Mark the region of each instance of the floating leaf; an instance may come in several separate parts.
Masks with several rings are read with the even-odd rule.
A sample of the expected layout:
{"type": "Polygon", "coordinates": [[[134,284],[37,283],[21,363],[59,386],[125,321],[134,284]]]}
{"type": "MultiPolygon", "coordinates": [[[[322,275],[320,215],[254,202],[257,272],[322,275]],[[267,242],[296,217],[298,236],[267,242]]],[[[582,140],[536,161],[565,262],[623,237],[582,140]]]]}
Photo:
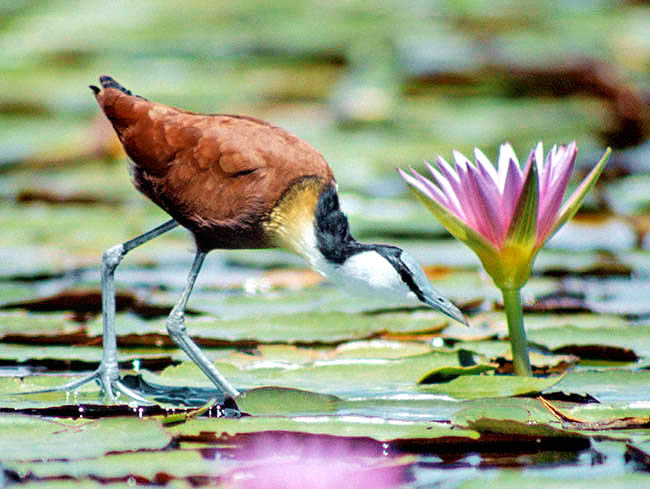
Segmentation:
{"type": "Polygon", "coordinates": [[[305,414],[312,412],[323,413],[336,410],[342,400],[336,396],[319,394],[303,390],[275,387],[261,387],[246,391],[236,398],[237,405],[244,413],[256,415],[290,414],[294,415],[305,414]]]}
{"type": "Polygon", "coordinates": [[[424,392],[430,392],[443,393],[458,399],[476,399],[484,397],[503,397],[525,395],[541,392],[560,382],[564,376],[559,375],[542,378],[513,376],[489,375],[465,375],[445,383],[422,385],[418,388],[424,392]]]}
{"type": "Polygon", "coordinates": [[[3,435],[0,439],[0,449],[3,461],[63,459],[76,459],[101,456],[109,452],[115,452],[142,449],[162,449],[170,443],[171,438],[156,421],[133,418],[109,418],[98,420],[48,420],[28,416],[7,414],[0,417],[0,429],[3,435]],[[39,443],[25,443],[25,440],[39,440],[39,443]]]}
{"type": "Polygon", "coordinates": [[[169,427],[168,431],[182,441],[186,439],[199,439],[205,442],[212,441],[227,440],[232,437],[241,434],[272,431],[304,433],[354,438],[369,438],[382,442],[387,442],[399,439],[441,439],[450,443],[457,443],[463,440],[474,440],[479,436],[474,431],[454,428],[446,423],[404,421],[365,416],[307,416],[303,417],[246,417],[238,420],[218,419],[195,419],[185,424],[169,427]]]}

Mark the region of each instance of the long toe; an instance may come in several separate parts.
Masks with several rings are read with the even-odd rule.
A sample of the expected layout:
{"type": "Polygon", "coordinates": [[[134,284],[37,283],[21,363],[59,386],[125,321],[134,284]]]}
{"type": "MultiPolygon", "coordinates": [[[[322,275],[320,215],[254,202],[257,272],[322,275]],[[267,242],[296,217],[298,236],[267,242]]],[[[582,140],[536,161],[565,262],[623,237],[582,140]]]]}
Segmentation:
{"type": "Polygon", "coordinates": [[[105,369],[100,366],[97,370],[89,375],[78,380],[61,385],[45,389],[30,391],[4,394],[5,396],[22,395],[32,395],[57,392],[71,392],[76,391],[81,387],[91,382],[97,382],[107,401],[111,403],[119,403],[118,399],[121,393],[125,398],[145,404],[155,404],[155,402],[149,400],[135,390],[124,385],[119,378],[111,379],[107,373],[107,369],[105,369]]]}

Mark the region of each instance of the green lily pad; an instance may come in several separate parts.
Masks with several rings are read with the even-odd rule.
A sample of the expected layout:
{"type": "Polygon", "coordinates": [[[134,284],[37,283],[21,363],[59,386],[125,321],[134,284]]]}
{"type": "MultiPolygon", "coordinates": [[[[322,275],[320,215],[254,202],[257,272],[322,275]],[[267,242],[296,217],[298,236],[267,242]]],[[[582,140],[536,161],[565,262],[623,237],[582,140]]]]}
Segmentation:
{"type": "MultiPolygon", "coordinates": [[[[73,348],[62,346],[41,346],[10,344],[0,344],[0,357],[4,360],[19,363],[46,364],[55,365],[62,369],[66,369],[66,365],[74,362],[87,363],[87,368],[91,368],[99,364],[102,358],[102,347],[91,347],[77,346],[73,348]]],[[[156,348],[136,349],[120,348],[118,359],[123,368],[137,368],[153,363],[162,365],[172,363],[171,353],[167,353],[156,348]]]]}
{"type": "MultiPolygon", "coordinates": [[[[634,351],[640,357],[650,357],[650,327],[641,325],[615,328],[607,327],[582,328],[569,325],[559,328],[552,328],[530,331],[528,337],[530,341],[546,346],[553,350],[574,346],[590,346],[617,347],[634,351]]],[[[601,360],[607,360],[606,356],[601,360]]]]}
{"type": "Polygon", "coordinates": [[[8,462],[5,468],[24,474],[30,473],[39,478],[51,478],[65,476],[77,479],[84,479],[89,477],[105,479],[114,479],[134,477],[153,481],[158,474],[168,474],[173,467],[173,477],[182,478],[222,472],[226,468],[235,465],[223,459],[213,460],[206,459],[196,450],[148,451],[119,454],[110,454],[94,458],[60,461],[8,462]]]}
{"type": "Polygon", "coordinates": [[[239,434],[265,432],[291,432],[357,438],[370,438],[380,442],[387,442],[398,439],[443,439],[451,443],[463,440],[473,440],[478,437],[477,433],[471,430],[453,428],[447,423],[403,421],[362,416],[306,416],[289,418],[281,417],[250,417],[234,420],[224,419],[194,419],[186,423],[167,428],[172,435],[181,439],[199,437],[206,441],[228,440],[228,438],[239,434]]]}
{"type": "Polygon", "coordinates": [[[272,387],[261,387],[246,391],[236,398],[237,406],[245,413],[256,415],[271,415],[281,413],[286,416],[290,413],[293,415],[311,413],[309,412],[325,413],[331,411],[335,411],[342,400],[336,396],[319,394],[295,389],[272,387]]]}
{"type": "MultiPolygon", "coordinates": [[[[354,315],[338,312],[299,312],[291,314],[264,316],[249,316],[241,319],[223,320],[205,316],[200,318],[188,318],[186,322],[191,335],[199,344],[217,346],[236,344],[252,345],[257,343],[320,344],[336,344],[351,340],[373,338],[386,333],[406,333],[414,335],[429,335],[443,329],[447,322],[441,314],[434,312],[428,312],[415,315],[404,313],[369,315],[354,315]]],[[[168,338],[164,324],[164,320],[143,320],[133,316],[119,314],[116,318],[118,335],[125,340],[127,336],[151,337],[154,342],[161,336],[168,338]]],[[[90,337],[101,335],[102,328],[100,319],[88,324],[90,337]]],[[[145,338],[137,339],[139,345],[145,338]]],[[[168,344],[174,344],[167,339],[168,344]]]]}
{"type": "Polygon", "coordinates": [[[85,328],[80,324],[70,320],[69,314],[61,313],[43,313],[35,314],[22,311],[0,311],[0,338],[6,341],[12,337],[42,337],[55,338],[61,336],[70,336],[83,333],[85,328]]]}
{"type": "Polygon", "coordinates": [[[497,368],[490,365],[480,364],[466,367],[442,367],[429,372],[419,379],[418,383],[424,385],[448,382],[464,375],[479,375],[486,372],[493,371],[497,368]]]}
{"type": "MultiPolygon", "coordinates": [[[[242,389],[273,385],[343,396],[374,392],[388,392],[402,389],[411,390],[420,378],[435,368],[461,365],[457,352],[432,352],[427,354],[394,359],[374,358],[351,358],[317,361],[310,364],[300,364],[278,363],[269,365],[262,361],[260,365],[253,364],[240,368],[224,363],[216,364],[217,368],[235,385],[242,389]]],[[[165,369],[160,378],[152,381],[158,383],[171,382],[182,385],[204,385],[209,382],[193,363],[186,362],[178,366],[165,369]]],[[[452,383],[439,384],[446,387],[452,383]]],[[[441,388],[440,392],[446,392],[441,388]]]]}
{"type": "Polygon", "coordinates": [[[634,403],[647,399],[648,385],[650,385],[650,371],[644,370],[630,370],[615,368],[607,368],[598,370],[594,369],[575,371],[564,376],[560,382],[548,389],[547,393],[558,392],[569,392],[579,394],[589,394],[597,399],[602,403],[618,403],[625,402],[634,403]]]}
{"type": "Polygon", "coordinates": [[[498,375],[465,375],[445,383],[422,385],[418,388],[424,392],[430,392],[443,393],[459,399],[476,399],[486,397],[504,397],[533,394],[547,390],[562,380],[564,376],[560,375],[545,377],[545,378],[498,375]]]}
{"type": "Polygon", "coordinates": [[[517,435],[526,437],[545,438],[571,438],[586,439],[586,437],[577,430],[565,426],[554,416],[538,400],[530,399],[509,399],[507,400],[474,401],[456,413],[453,417],[453,422],[460,426],[468,428],[484,433],[490,433],[504,435],[517,435]]]}
{"type": "Polygon", "coordinates": [[[134,418],[108,418],[92,421],[82,419],[78,420],[56,421],[20,415],[7,414],[0,417],[0,425],[3,435],[0,439],[0,450],[3,461],[19,461],[65,459],[77,459],[101,456],[109,452],[143,449],[161,449],[169,445],[171,438],[157,421],[134,418]],[[25,440],[39,440],[39,443],[25,443],[25,440]]]}
{"type": "MultiPolygon", "coordinates": [[[[610,489],[614,486],[618,489],[637,489],[647,484],[649,476],[638,473],[627,473],[611,475],[601,474],[592,474],[593,466],[584,470],[576,471],[576,474],[570,475],[554,474],[553,476],[531,473],[527,471],[507,471],[491,474],[488,480],[491,487],[516,487],[520,489],[555,489],[559,487],[567,489],[610,489]]],[[[486,483],[485,479],[476,479],[466,481],[458,485],[458,489],[484,489],[486,483]]]]}
{"type": "Polygon", "coordinates": [[[496,399],[480,399],[464,402],[462,408],[455,413],[452,418],[452,422],[461,426],[466,426],[469,424],[481,419],[506,419],[523,423],[542,424],[555,424],[557,428],[561,426],[558,419],[549,412],[539,400],[532,398],[520,398],[496,399]]]}

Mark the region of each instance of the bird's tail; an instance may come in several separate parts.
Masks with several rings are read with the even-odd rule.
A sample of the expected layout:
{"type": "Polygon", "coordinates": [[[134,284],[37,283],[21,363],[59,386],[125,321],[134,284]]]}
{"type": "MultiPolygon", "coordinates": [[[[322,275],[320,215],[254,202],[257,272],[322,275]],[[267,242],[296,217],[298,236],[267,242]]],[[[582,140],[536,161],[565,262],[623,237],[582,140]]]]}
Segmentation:
{"type": "MultiPolygon", "coordinates": [[[[132,92],[123,86],[110,76],[106,75],[103,75],[98,78],[102,88],[103,89],[110,88],[114,88],[120,91],[125,94],[130,96],[134,95],[132,92]]],[[[94,85],[89,85],[89,89],[90,87],[96,96],[101,90],[100,88],[94,85]]],[[[140,98],[144,98],[137,95],[140,98]]]]}

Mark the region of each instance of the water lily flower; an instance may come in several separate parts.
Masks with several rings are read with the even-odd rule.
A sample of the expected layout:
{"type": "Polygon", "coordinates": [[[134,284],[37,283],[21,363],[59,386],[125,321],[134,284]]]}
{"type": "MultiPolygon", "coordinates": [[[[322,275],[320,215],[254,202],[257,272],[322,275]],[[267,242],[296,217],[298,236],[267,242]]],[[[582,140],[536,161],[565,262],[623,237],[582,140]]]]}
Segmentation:
{"type": "Polygon", "coordinates": [[[576,160],[577,148],[575,143],[552,147],[545,159],[541,142],[531,151],[523,171],[509,142],[500,147],[496,169],[477,147],[474,152],[475,160],[474,164],[456,150],[453,154],[455,162],[453,166],[441,157],[437,158],[437,167],[426,163],[434,181],[411,169],[412,176],[399,169],[401,175],[415,194],[431,211],[453,236],[467,244],[478,256],[487,272],[502,291],[516,374],[531,375],[522,314],[520,290],[529,279],[533,262],[538,252],[554,233],[575,214],[602,171],[611,152],[609,148],[567,201],[562,203],[576,160]]]}

